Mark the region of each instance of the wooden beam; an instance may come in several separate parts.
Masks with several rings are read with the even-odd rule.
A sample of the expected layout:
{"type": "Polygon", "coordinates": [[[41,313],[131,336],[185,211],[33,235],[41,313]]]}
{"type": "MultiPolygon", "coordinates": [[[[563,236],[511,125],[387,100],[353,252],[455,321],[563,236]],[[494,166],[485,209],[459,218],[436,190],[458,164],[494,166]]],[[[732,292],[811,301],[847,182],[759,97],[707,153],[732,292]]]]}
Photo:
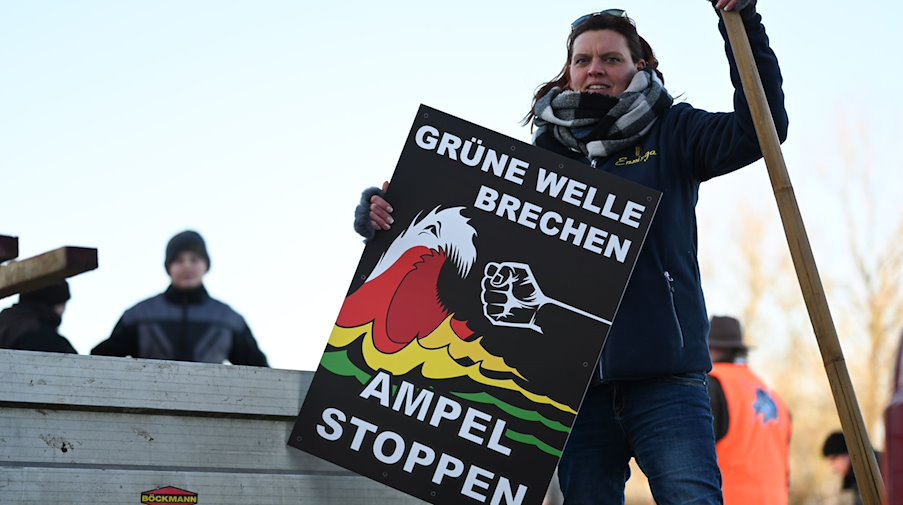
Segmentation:
{"type": "Polygon", "coordinates": [[[81,273],[98,268],[97,249],[66,246],[29,258],[0,266],[0,299],[11,295],[44,287],[81,273]]]}
{"type": "Polygon", "coordinates": [[[860,494],[865,505],[879,505],[886,502],[883,481],[858,403],[824,290],[781,149],[779,139],[743,22],[738,12],[721,12],[736,61],[743,87],[771,181],[791,255],[826,371],[842,427],[860,494]]]}
{"type": "Polygon", "coordinates": [[[0,235],[0,263],[16,258],[19,253],[18,238],[4,235],[0,235]]]}

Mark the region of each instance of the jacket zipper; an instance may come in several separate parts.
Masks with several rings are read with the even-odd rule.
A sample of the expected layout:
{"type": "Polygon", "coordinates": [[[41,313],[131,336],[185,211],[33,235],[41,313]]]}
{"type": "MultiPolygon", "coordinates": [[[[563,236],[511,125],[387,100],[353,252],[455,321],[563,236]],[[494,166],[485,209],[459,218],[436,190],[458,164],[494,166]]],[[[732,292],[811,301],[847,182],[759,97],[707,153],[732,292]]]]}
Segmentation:
{"type": "Polygon", "coordinates": [[[674,279],[668,271],[664,271],[664,276],[668,284],[669,295],[670,299],[673,318],[677,328],[680,341],[680,347],[684,348],[684,338],[677,312],[674,296],[675,291],[674,286],[674,279]]]}
{"type": "Polygon", "coordinates": [[[188,353],[187,359],[192,361],[195,359],[193,350],[186,347],[189,343],[188,336],[188,322],[189,320],[188,315],[189,305],[186,301],[182,308],[182,320],[179,345],[179,349],[188,353]]]}

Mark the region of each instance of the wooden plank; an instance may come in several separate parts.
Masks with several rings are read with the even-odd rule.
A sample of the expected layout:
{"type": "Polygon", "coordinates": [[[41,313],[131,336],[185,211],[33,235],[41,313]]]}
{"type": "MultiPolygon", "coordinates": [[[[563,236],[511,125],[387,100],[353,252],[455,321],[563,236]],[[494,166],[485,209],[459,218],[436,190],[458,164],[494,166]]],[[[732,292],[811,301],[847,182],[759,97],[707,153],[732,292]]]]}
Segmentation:
{"type": "Polygon", "coordinates": [[[0,464],[29,466],[43,464],[66,465],[102,464],[106,468],[124,468],[138,466],[156,470],[170,470],[178,468],[203,469],[207,471],[247,471],[265,468],[274,473],[348,473],[347,471],[300,451],[286,446],[293,422],[221,417],[197,417],[133,414],[0,408],[0,464]]]}
{"type": "Polygon", "coordinates": [[[102,470],[84,468],[16,467],[0,466],[0,502],[21,505],[71,504],[114,505],[141,503],[140,493],[162,487],[172,486],[198,494],[197,505],[296,505],[300,504],[383,505],[421,505],[423,502],[363,477],[322,475],[276,475],[247,473],[157,472],[142,470],[102,470]]]}
{"type": "Polygon", "coordinates": [[[314,372],[283,370],[256,367],[141,359],[4,350],[0,350],[0,406],[28,406],[41,409],[74,409],[104,411],[127,409],[131,412],[185,415],[206,415],[221,413],[236,417],[295,419],[314,372]]]}
{"type": "Polygon", "coordinates": [[[19,251],[18,238],[10,236],[0,235],[0,263],[13,259],[18,257],[19,251]]]}
{"type": "Polygon", "coordinates": [[[209,416],[199,417],[98,412],[0,408],[0,465],[15,466],[50,466],[73,467],[99,465],[106,469],[141,469],[170,472],[180,470],[219,472],[260,472],[264,470],[269,473],[352,475],[349,471],[286,445],[294,422],[209,416]]]}
{"type": "Polygon", "coordinates": [[[96,269],[98,265],[97,250],[90,248],[72,247],[66,246],[29,258],[0,266],[0,298],[27,291],[37,289],[90,270],[96,269]]]}

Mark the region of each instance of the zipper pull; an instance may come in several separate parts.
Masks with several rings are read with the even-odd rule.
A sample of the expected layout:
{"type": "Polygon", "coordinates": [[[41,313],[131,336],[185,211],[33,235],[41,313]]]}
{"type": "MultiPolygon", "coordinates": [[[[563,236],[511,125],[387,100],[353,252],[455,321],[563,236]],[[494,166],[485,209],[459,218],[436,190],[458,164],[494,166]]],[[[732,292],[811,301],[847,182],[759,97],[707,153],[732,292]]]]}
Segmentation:
{"type": "Polygon", "coordinates": [[[673,293],[675,291],[674,288],[673,284],[674,280],[673,278],[668,271],[664,271],[664,276],[668,282],[670,291],[673,293]]]}

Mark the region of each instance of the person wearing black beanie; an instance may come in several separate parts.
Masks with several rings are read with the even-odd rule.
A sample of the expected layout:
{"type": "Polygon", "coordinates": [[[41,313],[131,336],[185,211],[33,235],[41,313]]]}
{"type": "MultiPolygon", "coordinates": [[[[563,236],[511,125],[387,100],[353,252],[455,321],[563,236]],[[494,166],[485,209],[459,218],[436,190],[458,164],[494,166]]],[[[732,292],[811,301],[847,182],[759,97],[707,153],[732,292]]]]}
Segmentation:
{"type": "Polygon", "coordinates": [[[0,312],[0,348],[36,351],[69,353],[76,354],[77,352],[68,340],[58,333],[67,301],[71,296],[68,283],[64,280],[41,288],[25,292],[20,294],[18,303],[0,312]]]}
{"type": "Polygon", "coordinates": [[[194,252],[198,257],[206,263],[208,272],[210,267],[210,259],[205,242],[201,235],[195,231],[187,230],[177,234],[170,239],[166,247],[164,266],[169,274],[170,265],[184,252],[194,252]]]}
{"type": "MultiPolygon", "coordinates": [[[[850,496],[851,500],[854,505],[862,505],[863,501],[860,495],[848,449],[845,440],[844,434],[840,431],[836,431],[829,434],[826,438],[823,444],[822,451],[823,456],[828,459],[832,472],[842,478],[841,493],[850,496]]],[[[874,451],[876,459],[880,461],[882,456],[878,451],[874,451]]]]}
{"type": "Polygon", "coordinates": [[[210,296],[204,286],[203,279],[210,267],[210,259],[205,240],[197,231],[187,230],[174,235],[165,247],[164,265],[171,281],[169,287],[162,293],[139,303],[125,312],[115,326],[110,337],[93,348],[90,354],[212,363],[228,362],[237,365],[268,366],[266,357],[259,347],[243,317],[226,304],[210,296]]]}
{"type": "Polygon", "coordinates": [[[61,281],[35,290],[24,292],[20,294],[20,302],[28,302],[41,303],[52,306],[61,305],[65,305],[71,297],[70,289],[67,281],[61,281]]]}

